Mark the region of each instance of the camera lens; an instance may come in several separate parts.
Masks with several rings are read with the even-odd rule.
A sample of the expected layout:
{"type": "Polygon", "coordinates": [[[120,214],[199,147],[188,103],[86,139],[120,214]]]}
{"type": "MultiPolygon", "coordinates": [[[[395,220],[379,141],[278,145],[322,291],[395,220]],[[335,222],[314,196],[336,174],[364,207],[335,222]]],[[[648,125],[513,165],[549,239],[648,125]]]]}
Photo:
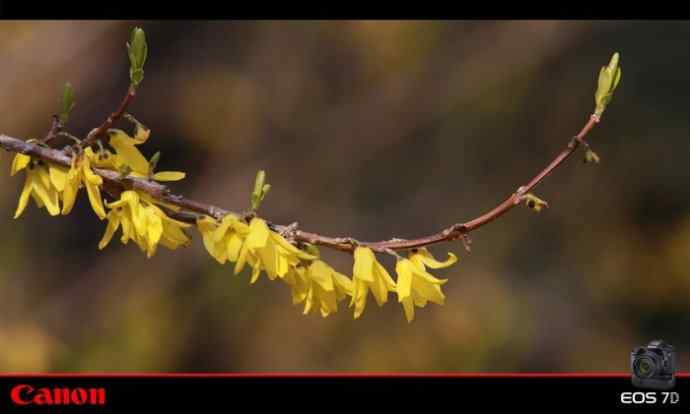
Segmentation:
{"type": "Polygon", "coordinates": [[[633,366],[634,372],[638,377],[643,378],[648,378],[654,375],[656,369],[656,365],[652,359],[648,357],[642,357],[635,360],[633,366]]]}

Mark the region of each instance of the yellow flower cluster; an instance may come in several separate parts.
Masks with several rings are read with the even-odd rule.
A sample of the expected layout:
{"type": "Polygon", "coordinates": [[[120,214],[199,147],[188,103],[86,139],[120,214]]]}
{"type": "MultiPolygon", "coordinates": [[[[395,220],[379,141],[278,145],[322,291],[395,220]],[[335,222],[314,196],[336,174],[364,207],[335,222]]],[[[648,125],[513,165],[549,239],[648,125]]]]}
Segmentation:
{"type": "Polygon", "coordinates": [[[11,176],[26,169],[26,177],[14,218],[20,217],[28,204],[29,198],[33,198],[39,208],[45,207],[51,216],[70,214],[74,206],[80,189],[85,187],[92,209],[101,220],[108,219],[105,235],[98,246],[102,250],[109,242],[118,228],[122,228],[122,244],[132,240],[150,257],[154,255],[159,244],[172,249],[188,245],[191,239],[183,230],[191,225],[170,218],[160,206],[175,210],[177,208],[155,200],[147,194],[132,190],[122,191],[119,200],[104,204],[102,193],[103,178],[94,172],[93,168],[110,169],[121,173],[126,172],[135,177],[149,178],[158,181],[175,181],[185,178],[185,173],[174,171],[153,172],[153,167],[135,146],[145,143],[149,136],[150,131],[137,122],[134,138],[119,130],[109,130],[109,143],[115,152],[102,148],[97,153],[89,146],[72,157],[70,169],[23,154],[16,154],[11,166],[11,176]]]}
{"type": "Polygon", "coordinates": [[[353,279],[338,272],[319,257],[317,251],[310,252],[297,248],[276,231],[271,230],[263,219],[255,217],[247,223],[231,213],[219,220],[206,216],[197,220],[197,227],[202,235],[207,252],[220,263],[234,262],[234,274],[240,273],[248,264],[251,268],[250,283],[255,283],[263,271],[270,280],[282,280],[291,288],[293,304],[304,304],[304,315],[318,309],[324,318],[338,311],[338,303],[350,296],[349,306],[354,308],[354,317],[359,319],[365,308],[370,291],[379,307],[386,303],[390,292],[396,292],[409,323],[414,319],[414,306],[423,307],[429,302],[443,305],[445,297],[440,288],[447,280],[437,279],[426,271],[427,266],[434,269],[449,267],[457,261],[457,257],[451,253],[445,262],[436,261],[427,249],[421,248],[410,251],[408,258],[399,258],[396,266],[397,282],[392,278],[370,248],[360,246],[354,250],[353,279]]]}
{"type": "Polygon", "coordinates": [[[110,210],[107,215],[108,224],[104,235],[98,246],[100,250],[105,248],[112,238],[118,228],[122,228],[121,243],[126,244],[132,239],[149,258],[155,254],[158,244],[174,250],[179,247],[188,245],[191,240],[182,229],[190,227],[190,224],[175,220],[167,216],[159,207],[155,205],[152,199],[144,194],[140,194],[135,191],[128,190],[121,193],[120,200],[106,204],[110,210]]]}

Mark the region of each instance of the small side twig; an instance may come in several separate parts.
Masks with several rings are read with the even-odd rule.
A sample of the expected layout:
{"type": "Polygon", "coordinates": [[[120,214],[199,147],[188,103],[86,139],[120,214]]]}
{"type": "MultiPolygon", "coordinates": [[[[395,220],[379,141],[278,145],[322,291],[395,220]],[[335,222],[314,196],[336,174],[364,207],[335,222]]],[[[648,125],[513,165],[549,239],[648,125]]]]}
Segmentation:
{"type": "Polygon", "coordinates": [[[52,117],[51,126],[48,132],[45,137],[41,141],[46,144],[47,144],[54,139],[58,137],[60,132],[62,131],[63,125],[58,115],[53,115],[52,117]]]}
{"type": "Polygon", "coordinates": [[[104,136],[111,127],[113,126],[114,122],[121,118],[125,113],[128,107],[134,99],[136,95],[136,89],[131,85],[117,110],[109,115],[103,123],[98,127],[92,130],[82,142],[84,147],[91,145],[98,139],[104,136]]]}

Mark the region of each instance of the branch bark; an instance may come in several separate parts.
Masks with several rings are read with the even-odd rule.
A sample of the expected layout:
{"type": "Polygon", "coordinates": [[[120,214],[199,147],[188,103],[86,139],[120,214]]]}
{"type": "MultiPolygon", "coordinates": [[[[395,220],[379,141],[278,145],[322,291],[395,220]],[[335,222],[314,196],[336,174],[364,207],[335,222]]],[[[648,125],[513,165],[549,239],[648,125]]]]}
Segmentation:
{"type": "MultiPolygon", "coordinates": [[[[598,115],[592,115],[579,133],[570,140],[565,148],[542,170],[527,183],[519,188],[493,209],[469,221],[454,224],[434,234],[413,239],[393,239],[369,242],[358,241],[351,237],[332,237],[296,229],[295,226],[290,226],[268,223],[274,230],[282,233],[295,242],[309,243],[352,253],[357,246],[366,246],[379,253],[411,249],[461,239],[465,241],[469,233],[495,220],[523,201],[525,196],[565,161],[582,144],[586,145],[584,138],[599,121],[598,115]]],[[[154,181],[130,176],[123,177],[116,171],[94,168],[94,172],[103,178],[110,194],[117,190],[134,189],[147,193],[156,199],[181,208],[181,212],[171,212],[171,216],[187,222],[193,222],[201,215],[207,215],[219,219],[232,212],[223,208],[190,199],[178,194],[172,193],[168,187],[154,181]]],[[[69,167],[71,159],[64,151],[44,147],[5,135],[0,135],[0,146],[8,151],[22,153],[64,166],[69,167]]],[[[99,128],[93,130],[84,141],[85,145],[92,143],[111,126],[116,119],[122,116],[134,94],[131,87],[117,112],[113,113],[99,128]]],[[[247,218],[248,214],[232,213],[247,218]]]]}

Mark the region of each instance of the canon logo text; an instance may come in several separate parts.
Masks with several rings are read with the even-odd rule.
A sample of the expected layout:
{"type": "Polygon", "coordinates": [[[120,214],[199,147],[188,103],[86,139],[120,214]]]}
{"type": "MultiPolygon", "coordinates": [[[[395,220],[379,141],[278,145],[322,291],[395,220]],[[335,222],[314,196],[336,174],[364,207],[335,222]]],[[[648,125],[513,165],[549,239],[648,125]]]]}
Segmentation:
{"type": "Polygon", "coordinates": [[[14,404],[23,406],[30,405],[97,405],[104,406],[106,401],[106,393],[105,388],[85,388],[77,387],[75,388],[61,387],[50,388],[46,387],[36,388],[27,384],[20,384],[13,387],[11,391],[11,399],[14,404]]]}

